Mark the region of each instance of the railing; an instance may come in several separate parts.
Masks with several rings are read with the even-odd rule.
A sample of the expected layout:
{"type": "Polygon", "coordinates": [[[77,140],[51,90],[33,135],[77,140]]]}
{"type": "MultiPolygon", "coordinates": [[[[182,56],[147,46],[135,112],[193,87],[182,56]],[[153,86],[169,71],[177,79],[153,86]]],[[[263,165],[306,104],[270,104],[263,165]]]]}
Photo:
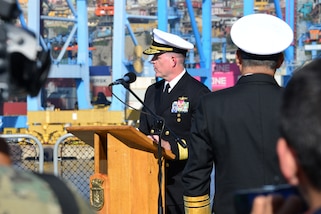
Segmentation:
{"type": "Polygon", "coordinates": [[[84,198],[89,200],[90,194],[89,184],[90,176],[94,174],[94,148],[88,145],[81,141],[72,134],[68,133],[60,137],[56,142],[54,146],[53,155],[53,170],[55,175],[60,177],[70,182],[77,188],[84,198]]]}
{"type": "Polygon", "coordinates": [[[73,185],[85,199],[89,200],[90,193],[89,184],[90,176],[94,174],[94,148],[86,144],[75,137],[72,134],[68,133],[58,139],[54,145],[48,145],[43,144],[34,136],[26,134],[0,134],[0,137],[5,139],[9,146],[12,160],[12,164],[14,168],[25,171],[30,171],[40,173],[52,173],[55,175],[60,177],[73,185]]]}
{"type": "Polygon", "coordinates": [[[44,149],[42,143],[35,137],[31,135],[25,134],[1,134],[0,137],[4,138],[9,144],[11,150],[13,162],[13,166],[17,168],[34,171],[41,173],[43,173],[44,169],[44,149]],[[29,162],[38,163],[40,167],[31,167],[31,165],[27,163],[29,162]],[[19,145],[18,147],[16,146],[19,145]],[[36,145],[37,147],[34,146],[36,145]]]}

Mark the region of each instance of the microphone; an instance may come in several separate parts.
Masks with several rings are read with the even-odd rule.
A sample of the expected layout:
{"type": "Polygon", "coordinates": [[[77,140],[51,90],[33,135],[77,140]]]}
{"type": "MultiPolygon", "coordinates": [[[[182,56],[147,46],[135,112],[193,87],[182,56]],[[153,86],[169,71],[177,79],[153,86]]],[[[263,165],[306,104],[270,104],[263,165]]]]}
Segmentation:
{"type": "Polygon", "coordinates": [[[119,85],[117,84],[122,84],[126,83],[129,84],[136,81],[136,74],[132,72],[128,72],[130,73],[125,74],[123,78],[119,79],[118,79],[115,81],[109,84],[108,86],[119,85]]]}

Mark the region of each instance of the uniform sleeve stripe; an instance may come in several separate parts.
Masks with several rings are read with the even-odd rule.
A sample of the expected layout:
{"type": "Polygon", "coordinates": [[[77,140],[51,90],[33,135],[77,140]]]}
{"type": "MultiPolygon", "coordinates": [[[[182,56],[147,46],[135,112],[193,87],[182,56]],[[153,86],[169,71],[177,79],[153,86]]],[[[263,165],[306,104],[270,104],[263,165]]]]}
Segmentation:
{"type": "MultiPolygon", "coordinates": [[[[179,156],[179,160],[184,160],[188,158],[188,150],[187,148],[183,148],[180,144],[178,144],[179,156]]],[[[186,145],[186,142],[183,138],[182,140],[186,145]]]]}
{"type": "Polygon", "coordinates": [[[188,196],[184,196],[184,200],[185,212],[187,214],[210,214],[210,202],[208,194],[203,196],[192,197],[188,196]]]}

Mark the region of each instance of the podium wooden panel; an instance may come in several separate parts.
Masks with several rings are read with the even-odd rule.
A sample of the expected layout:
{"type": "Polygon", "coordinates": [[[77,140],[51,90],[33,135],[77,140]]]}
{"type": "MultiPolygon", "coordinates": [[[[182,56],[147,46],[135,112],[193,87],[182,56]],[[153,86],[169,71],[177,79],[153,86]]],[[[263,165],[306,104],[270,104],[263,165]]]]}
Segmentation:
{"type": "MultiPolygon", "coordinates": [[[[95,174],[91,176],[90,180],[91,198],[90,196],[91,203],[97,210],[98,214],[130,214],[156,214],[158,211],[158,200],[159,188],[158,177],[159,169],[157,157],[157,145],[142,133],[132,126],[81,126],[79,127],[69,127],[67,130],[81,140],[94,147],[95,155],[94,161],[95,163],[95,174]]],[[[176,158],[170,151],[164,150],[162,155],[168,159],[176,158]]],[[[163,206],[164,208],[164,181],[162,181],[162,185],[163,206]]],[[[164,164],[163,162],[162,173],[164,178],[164,164]]]]}

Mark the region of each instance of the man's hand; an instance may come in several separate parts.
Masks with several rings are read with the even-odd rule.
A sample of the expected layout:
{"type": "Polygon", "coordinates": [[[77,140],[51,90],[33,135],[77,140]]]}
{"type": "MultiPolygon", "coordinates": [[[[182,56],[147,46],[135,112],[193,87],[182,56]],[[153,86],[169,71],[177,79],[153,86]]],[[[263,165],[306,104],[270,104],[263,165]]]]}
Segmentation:
{"type": "Polygon", "coordinates": [[[263,196],[257,196],[254,200],[252,208],[251,214],[300,214],[303,209],[304,205],[303,201],[297,196],[293,195],[294,196],[290,196],[286,199],[285,199],[280,195],[269,195],[265,196],[261,195],[263,196]]]}
{"type": "MultiPolygon", "coordinates": [[[[162,148],[164,148],[166,150],[171,150],[171,147],[169,142],[165,140],[161,139],[161,144],[162,148]]],[[[151,138],[154,142],[158,144],[159,142],[159,136],[157,135],[148,135],[147,137],[151,138]]]]}

